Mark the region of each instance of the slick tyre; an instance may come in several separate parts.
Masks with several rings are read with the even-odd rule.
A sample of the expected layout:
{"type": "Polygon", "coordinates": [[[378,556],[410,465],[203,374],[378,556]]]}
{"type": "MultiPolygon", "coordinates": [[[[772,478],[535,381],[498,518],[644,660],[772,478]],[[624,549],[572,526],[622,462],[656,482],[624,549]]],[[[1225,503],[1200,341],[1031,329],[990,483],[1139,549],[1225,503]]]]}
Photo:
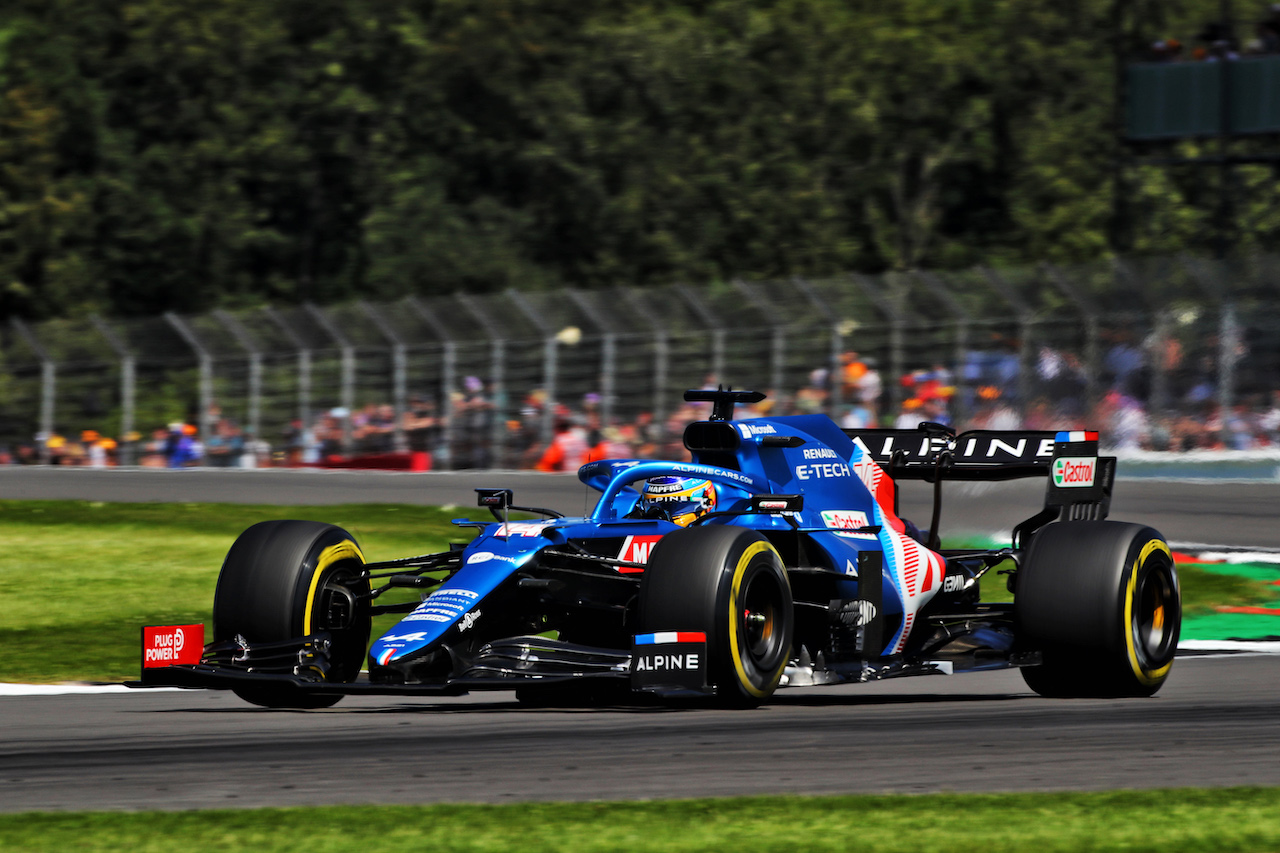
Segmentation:
{"type": "Polygon", "coordinates": [[[1158,532],[1146,526],[1104,521],[1067,521],[1048,525],[1034,536],[1015,581],[1015,615],[1017,636],[1026,648],[1041,651],[1043,664],[1021,669],[1026,683],[1040,695],[1054,697],[1133,697],[1154,695],[1168,677],[1177,647],[1181,620],[1181,603],[1177,576],[1170,549],[1158,532]]]}
{"type": "MultiPolygon", "coordinates": [[[[222,566],[214,598],[213,633],[215,642],[230,640],[241,634],[249,643],[282,641],[327,631],[331,642],[325,679],[334,682],[352,682],[358,675],[365,659],[371,627],[368,600],[369,582],[363,575],[364,558],[353,537],[342,528],[317,522],[275,519],[249,527],[233,544],[222,566]]],[[[236,694],[253,704],[276,708],[320,708],[334,705],[342,696],[309,694],[291,687],[238,687],[236,694]]]]}
{"type": "Polygon", "coordinates": [[[667,534],[655,546],[646,565],[638,599],[638,633],[687,631],[707,634],[708,679],[720,703],[732,707],[754,707],[768,700],[777,687],[791,653],[794,619],[791,590],[780,556],[768,540],[755,531],[728,526],[686,528],[667,534]]]}

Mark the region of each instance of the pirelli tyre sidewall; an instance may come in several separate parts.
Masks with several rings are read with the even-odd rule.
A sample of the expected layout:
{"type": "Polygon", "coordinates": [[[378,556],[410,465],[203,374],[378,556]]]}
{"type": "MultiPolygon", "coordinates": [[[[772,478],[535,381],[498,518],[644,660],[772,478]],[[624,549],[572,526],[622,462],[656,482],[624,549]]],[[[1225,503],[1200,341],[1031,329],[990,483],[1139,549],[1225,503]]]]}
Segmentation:
{"type": "MultiPolygon", "coordinates": [[[[369,580],[361,578],[365,559],[353,536],[338,526],[311,521],[275,520],[256,524],[245,531],[232,546],[221,569],[214,600],[214,642],[229,640],[240,634],[250,643],[282,641],[327,631],[331,642],[327,671],[311,673],[316,677],[339,682],[353,681],[358,676],[366,655],[371,626],[367,598],[357,599],[369,592],[369,580]]],[[[333,704],[341,697],[305,695],[294,691],[236,691],[250,702],[275,707],[321,707],[333,704]]]]}
{"type": "Polygon", "coordinates": [[[1180,633],[1181,607],[1177,575],[1170,548],[1157,531],[1141,525],[1102,521],[1053,523],[1036,534],[1019,570],[1015,586],[1015,612],[1018,635],[1024,646],[1041,651],[1044,664],[1022,670],[1027,683],[1039,693],[1055,696],[1146,696],[1156,693],[1170,673],[1180,633]]]}
{"type": "Polygon", "coordinates": [[[669,533],[653,548],[642,582],[638,607],[639,632],[678,631],[704,632],[707,637],[708,677],[723,705],[751,708],[767,700],[776,689],[790,657],[794,623],[791,592],[781,557],[769,541],[757,531],[727,526],[694,527],[669,533]]]}

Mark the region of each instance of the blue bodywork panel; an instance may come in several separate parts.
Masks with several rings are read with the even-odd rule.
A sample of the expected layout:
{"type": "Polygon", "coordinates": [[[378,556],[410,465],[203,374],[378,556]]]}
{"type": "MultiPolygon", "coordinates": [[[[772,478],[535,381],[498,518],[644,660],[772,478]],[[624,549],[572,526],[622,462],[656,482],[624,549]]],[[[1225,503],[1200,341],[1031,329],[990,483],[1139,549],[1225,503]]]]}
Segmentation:
{"type": "Polygon", "coordinates": [[[820,556],[818,568],[829,571],[841,599],[859,598],[859,553],[870,551],[882,553],[882,610],[895,631],[886,633],[885,655],[902,650],[916,614],[942,586],[945,560],[905,534],[892,509],[892,483],[863,447],[824,415],[757,419],[697,422],[685,433],[695,461],[607,460],[587,464],[577,472],[582,481],[602,494],[590,516],[487,524],[461,554],[461,568],[372,646],[369,659],[381,667],[402,658],[421,655],[464,634],[485,617],[486,599],[546,550],[588,540],[640,537],[653,539],[679,528],[663,519],[628,518],[636,509],[644,479],[669,475],[710,480],[717,488],[716,516],[703,523],[737,525],[767,532],[799,530],[820,556]],[[753,494],[803,495],[803,509],[789,516],[749,511],[753,494]]]}

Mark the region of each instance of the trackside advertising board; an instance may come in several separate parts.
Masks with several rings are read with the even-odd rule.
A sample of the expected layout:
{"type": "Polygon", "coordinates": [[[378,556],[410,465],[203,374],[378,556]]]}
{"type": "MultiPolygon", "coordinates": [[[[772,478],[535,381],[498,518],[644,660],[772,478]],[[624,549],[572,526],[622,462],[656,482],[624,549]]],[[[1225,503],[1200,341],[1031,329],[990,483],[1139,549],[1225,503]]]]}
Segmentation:
{"type": "Polygon", "coordinates": [[[145,626],[142,630],[142,669],[148,669],[183,664],[199,664],[204,646],[204,624],[177,626],[145,626]]]}

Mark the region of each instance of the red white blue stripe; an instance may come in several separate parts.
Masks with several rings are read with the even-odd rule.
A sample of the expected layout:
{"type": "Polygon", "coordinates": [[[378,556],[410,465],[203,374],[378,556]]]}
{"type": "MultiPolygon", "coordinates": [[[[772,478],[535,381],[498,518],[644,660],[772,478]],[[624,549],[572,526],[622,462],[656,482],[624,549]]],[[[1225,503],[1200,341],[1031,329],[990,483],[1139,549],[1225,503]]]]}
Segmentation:
{"type": "Polygon", "coordinates": [[[1094,431],[1060,431],[1056,433],[1055,442],[1071,442],[1094,441],[1098,441],[1098,432],[1094,431]]]}
{"type": "Polygon", "coordinates": [[[634,636],[634,645],[652,645],[678,643],[706,642],[706,634],[702,632],[659,632],[634,636]]]}

